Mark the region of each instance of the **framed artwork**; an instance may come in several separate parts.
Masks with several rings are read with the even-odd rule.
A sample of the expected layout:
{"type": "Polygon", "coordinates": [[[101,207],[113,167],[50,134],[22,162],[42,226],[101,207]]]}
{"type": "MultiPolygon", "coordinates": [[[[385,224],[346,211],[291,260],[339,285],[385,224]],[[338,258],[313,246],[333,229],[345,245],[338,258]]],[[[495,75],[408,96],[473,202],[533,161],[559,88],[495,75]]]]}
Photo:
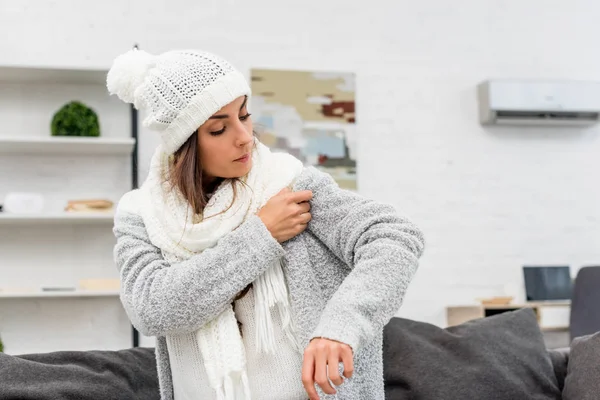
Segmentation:
{"type": "Polygon", "coordinates": [[[351,73],[321,72],[263,69],[252,69],[251,74],[252,95],[251,110],[255,126],[261,142],[268,146],[273,151],[285,151],[297,157],[308,166],[313,166],[331,175],[343,189],[357,190],[356,172],[355,75],[351,73]]]}

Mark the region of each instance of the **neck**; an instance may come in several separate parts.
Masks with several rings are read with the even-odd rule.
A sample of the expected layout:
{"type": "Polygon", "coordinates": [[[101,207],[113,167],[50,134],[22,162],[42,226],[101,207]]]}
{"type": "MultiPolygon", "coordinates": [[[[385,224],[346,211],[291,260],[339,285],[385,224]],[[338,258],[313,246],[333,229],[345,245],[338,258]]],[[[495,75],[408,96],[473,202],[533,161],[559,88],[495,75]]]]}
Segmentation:
{"type": "Polygon", "coordinates": [[[223,178],[209,177],[203,177],[203,181],[202,184],[203,188],[203,192],[207,195],[209,195],[213,193],[221,182],[223,181],[223,178]]]}

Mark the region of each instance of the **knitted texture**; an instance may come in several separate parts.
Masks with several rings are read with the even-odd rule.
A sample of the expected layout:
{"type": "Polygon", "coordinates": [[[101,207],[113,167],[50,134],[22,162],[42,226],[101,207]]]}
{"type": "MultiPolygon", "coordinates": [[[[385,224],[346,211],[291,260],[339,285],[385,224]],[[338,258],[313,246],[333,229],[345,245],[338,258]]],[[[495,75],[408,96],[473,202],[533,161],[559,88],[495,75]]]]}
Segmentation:
{"type": "MultiPolygon", "coordinates": [[[[231,182],[226,180],[218,187],[205,208],[199,222],[195,223],[196,217],[193,210],[180,192],[172,188],[167,178],[172,164],[171,157],[158,147],[151,161],[150,173],[140,189],[137,201],[152,243],[160,249],[168,262],[177,263],[187,259],[212,247],[224,236],[237,228],[250,217],[254,215],[270,198],[286,187],[291,187],[304,168],[302,162],[288,154],[272,152],[257,140],[252,154],[253,166],[234,200],[234,190],[231,182]]],[[[245,364],[245,353],[233,309],[229,307],[195,333],[198,341],[211,387],[216,390],[218,399],[249,399],[249,389],[245,364]]],[[[271,308],[277,308],[283,322],[283,329],[293,347],[299,351],[299,347],[294,335],[294,331],[285,279],[279,260],[275,260],[266,271],[255,281],[256,335],[259,352],[273,353],[275,349],[274,328],[271,312],[271,308]]]]}
{"type": "MultiPolygon", "coordinates": [[[[245,349],[249,389],[252,399],[265,400],[307,400],[307,394],[302,384],[299,372],[302,367],[302,354],[293,348],[290,344],[283,329],[283,322],[277,310],[271,310],[274,327],[274,352],[268,354],[258,351],[258,345],[255,334],[257,319],[255,313],[255,297],[252,287],[246,295],[235,303],[235,316],[242,323],[243,343],[245,349]]],[[[172,373],[174,398],[179,399],[193,398],[210,400],[217,398],[217,394],[210,386],[208,374],[193,332],[166,336],[170,365],[172,373]]]]}
{"type": "Polygon", "coordinates": [[[207,119],[229,103],[241,96],[250,94],[251,90],[244,76],[225,60],[208,52],[193,50],[173,50],[156,56],[136,48],[117,57],[107,75],[107,88],[111,94],[116,94],[122,101],[133,104],[138,109],[143,109],[147,115],[143,122],[145,126],[160,133],[164,151],[170,154],[176,151],[207,119]]]}
{"type": "Polygon", "coordinates": [[[307,400],[307,395],[298,372],[302,367],[302,354],[298,352],[290,344],[283,327],[284,323],[281,316],[274,310],[270,311],[273,313],[272,319],[275,325],[274,344],[276,351],[269,354],[265,354],[259,350],[259,346],[253,333],[256,328],[257,320],[253,289],[250,289],[247,295],[236,302],[235,311],[237,318],[242,324],[242,328],[246,353],[250,386],[253,399],[268,400],[307,400]]]}
{"type": "MultiPolygon", "coordinates": [[[[284,270],[291,301],[292,315],[301,347],[305,348],[312,337],[324,337],[346,343],[354,349],[354,376],[339,387],[337,396],[321,395],[321,400],[371,400],[384,398],[382,347],[383,327],[398,311],[424,248],[424,239],[421,230],[391,206],[366,199],[360,195],[340,189],[329,175],[308,166],[297,179],[293,190],[312,190],[311,207],[312,219],[306,231],[281,245],[273,238],[257,215],[250,217],[234,231],[222,237],[214,247],[179,263],[168,263],[157,247],[152,244],[133,195],[128,194],[120,201],[115,218],[114,231],[116,238],[114,253],[122,284],[121,300],[132,323],[144,335],[156,336],[156,351],[162,400],[174,399],[172,374],[166,337],[194,332],[212,320],[228,307],[238,293],[264,273],[272,262],[284,256],[284,270]]],[[[268,377],[272,372],[263,370],[260,360],[256,372],[268,377]]],[[[301,370],[297,370],[291,379],[301,379],[301,370]]],[[[195,393],[190,398],[211,399],[195,393]]]]}

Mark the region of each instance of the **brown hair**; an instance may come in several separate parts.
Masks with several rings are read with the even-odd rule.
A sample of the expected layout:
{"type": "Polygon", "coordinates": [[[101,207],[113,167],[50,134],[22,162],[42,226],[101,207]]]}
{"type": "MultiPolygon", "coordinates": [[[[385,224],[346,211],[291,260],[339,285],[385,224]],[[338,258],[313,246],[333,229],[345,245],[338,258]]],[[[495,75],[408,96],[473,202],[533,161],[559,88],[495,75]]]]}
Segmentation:
{"type": "MultiPolygon", "coordinates": [[[[201,215],[209,200],[210,194],[224,181],[220,177],[208,185],[203,174],[202,161],[199,154],[198,147],[198,133],[196,130],[188,139],[174,154],[172,163],[168,177],[173,189],[179,191],[183,197],[189,204],[195,215],[201,215]]],[[[234,191],[234,201],[236,196],[236,185],[237,179],[231,179],[234,191]]]]}
{"type": "MultiPolygon", "coordinates": [[[[207,186],[203,176],[202,161],[199,154],[198,135],[198,131],[195,131],[188,139],[174,154],[173,161],[168,178],[173,190],[178,190],[188,202],[195,214],[201,216],[209,200],[209,195],[225,180],[221,177],[207,186]]],[[[237,185],[246,183],[238,178],[230,179],[233,189],[233,197],[232,202],[224,212],[231,208],[236,199],[237,193],[237,185]]],[[[252,284],[250,284],[237,295],[231,305],[235,308],[235,301],[245,296],[252,284]]],[[[242,335],[242,325],[238,320],[238,327],[242,335]]],[[[252,132],[255,136],[257,132],[252,132]]]]}
{"type": "MultiPolygon", "coordinates": [[[[172,188],[179,191],[187,201],[195,215],[201,215],[209,200],[210,196],[225,179],[219,178],[209,184],[205,180],[203,174],[202,161],[198,151],[199,147],[198,142],[198,131],[195,131],[188,139],[174,154],[173,161],[168,178],[171,184],[172,188]]],[[[231,178],[227,181],[230,181],[233,188],[233,196],[232,203],[222,213],[228,211],[236,200],[239,185],[245,185],[245,182],[238,178],[231,178]]],[[[253,131],[255,138],[257,133],[253,131]]]]}

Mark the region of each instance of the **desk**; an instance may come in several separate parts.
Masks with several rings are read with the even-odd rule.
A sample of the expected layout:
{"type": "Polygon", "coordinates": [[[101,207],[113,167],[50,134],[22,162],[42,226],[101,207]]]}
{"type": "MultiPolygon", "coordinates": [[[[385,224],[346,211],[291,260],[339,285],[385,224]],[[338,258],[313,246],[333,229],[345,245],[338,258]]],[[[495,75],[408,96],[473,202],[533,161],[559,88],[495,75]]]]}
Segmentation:
{"type": "Polygon", "coordinates": [[[521,304],[512,303],[506,304],[481,304],[450,306],[446,307],[446,313],[448,326],[455,326],[474,319],[482,318],[505,312],[526,308],[532,308],[537,315],[541,330],[547,332],[560,331],[564,331],[568,330],[571,301],[543,301],[541,302],[529,302],[521,304]]]}

